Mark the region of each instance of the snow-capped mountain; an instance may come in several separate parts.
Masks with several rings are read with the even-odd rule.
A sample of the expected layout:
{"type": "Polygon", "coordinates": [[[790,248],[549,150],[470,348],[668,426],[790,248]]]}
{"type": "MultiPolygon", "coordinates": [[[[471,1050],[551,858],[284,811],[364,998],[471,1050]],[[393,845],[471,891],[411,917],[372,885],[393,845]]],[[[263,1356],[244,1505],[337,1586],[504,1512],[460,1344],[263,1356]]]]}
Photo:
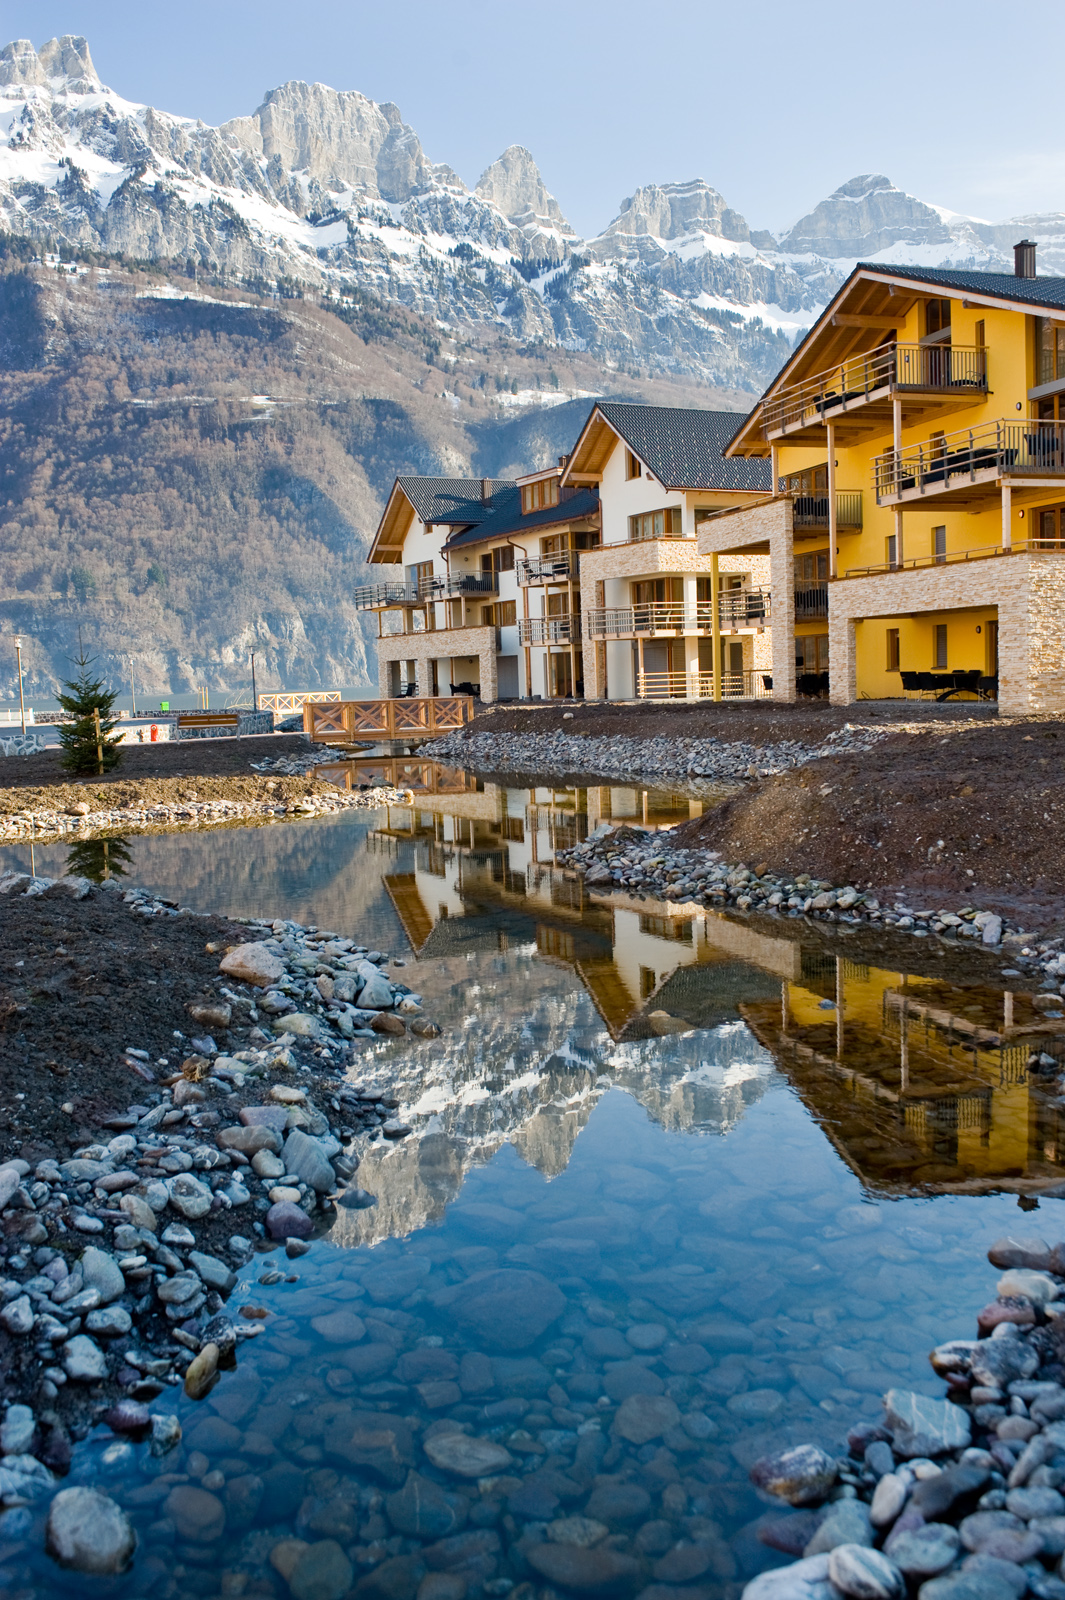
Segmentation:
{"type": "Polygon", "coordinates": [[[1065,271],[1065,214],[1020,217],[999,225],[968,218],[906,195],[880,175],[854,177],[781,236],[754,229],[703,179],[639,188],[595,239],[578,239],[526,149],[511,145],[470,190],[449,166],[432,162],[394,104],[376,104],[359,93],[293,81],[269,92],[258,110],[216,127],[124,99],[100,82],[85,39],[67,35],[36,50],[25,40],[0,50],[0,228],[41,243],[147,260],[259,288],[296,284],[323,295],[361,290],[452,325],[491,323],[521,338],[590,352],[609,365],[758,391],[778,367],[791,339],[813,319],[857,258],[1009,268],[1011,244],[1023,233],[1040,241],[1040,270],[1065,271]]]}

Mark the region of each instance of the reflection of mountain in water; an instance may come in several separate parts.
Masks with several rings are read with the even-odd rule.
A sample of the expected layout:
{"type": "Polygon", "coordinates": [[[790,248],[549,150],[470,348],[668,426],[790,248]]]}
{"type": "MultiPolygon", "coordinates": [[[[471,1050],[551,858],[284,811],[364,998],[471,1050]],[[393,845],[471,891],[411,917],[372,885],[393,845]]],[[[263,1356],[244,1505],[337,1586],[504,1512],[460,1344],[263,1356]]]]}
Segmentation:
{"type": "Polygon", "coordinates": [[[581,984],[555,964],[542,961],[531,946],[501,954],[477,954],[420,964],[415,973],[428,1010],[444,1024],[443,1036],[386,1056],[389,1074],[415,1132],[400,1144],[371,1146],[364,1155],[358,1183],[377,1196],[378,1206],[363,1212],[340,1211],[334,1234],[343,1243],[365,1243],[408,1232],[438,1218],[460,1189],[467,1170],[489,1159],[507,1141],[548,1179],[564,1171],[576,1140],[602,1093],[616,1085],[624,1088],[666,1127],[693,1133],[725,1133],[763,1091],[773,1065],[742,1024],[708,1032],[615,1045],[581,984]]]}

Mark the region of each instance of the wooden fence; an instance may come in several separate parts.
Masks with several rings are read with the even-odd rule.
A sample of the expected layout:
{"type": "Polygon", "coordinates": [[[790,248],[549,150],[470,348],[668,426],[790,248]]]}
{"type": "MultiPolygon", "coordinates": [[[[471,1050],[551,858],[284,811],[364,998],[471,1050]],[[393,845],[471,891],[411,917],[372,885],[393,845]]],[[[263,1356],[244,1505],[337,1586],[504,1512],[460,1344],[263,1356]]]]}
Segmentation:
{"type": "Polygon", "coordinates": [[[341,690],[317,691],[282,693],[260,693],[258,697],[258,709],[265,711],[270,710],[277,714],[292,714],[300,711],[306,703],[339,703],[341,699],[341,690]]]}
{"type": "Polygon", "coordinates": [[[458,730],[473,720],[472,700],[467,696],[383,699],[334,703],[306,702],[303,707],[304,730],[312,742],[345,745],[369,740],[428,736],[458,730]]]}

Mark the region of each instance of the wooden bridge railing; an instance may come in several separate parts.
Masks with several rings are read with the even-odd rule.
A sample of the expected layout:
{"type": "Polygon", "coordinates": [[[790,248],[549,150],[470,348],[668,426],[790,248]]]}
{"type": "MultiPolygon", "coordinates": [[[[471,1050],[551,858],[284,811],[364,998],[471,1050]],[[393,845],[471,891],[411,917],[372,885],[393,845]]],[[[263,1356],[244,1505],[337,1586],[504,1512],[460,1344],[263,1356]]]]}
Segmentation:
{"type": "Polygon", "coordinates": [[[304,730],[313,742],[327,744],[348,744],[377,739],[427,736],[458,730],[473,720],[473,703],[468,695],[446,697],[404,698],[341,702],[328,704],[308,702],[303,705],[304,730]]]}
{"type": "Polygon", "coordinates": [[[305,703],[337,703],[341,701],[341,690],[320,690],[318,691],[271,693],[260,693],[258,697],[258,706],[260,710],[271,710],[277,714],[289,714],[299,712],[305,703]]]}

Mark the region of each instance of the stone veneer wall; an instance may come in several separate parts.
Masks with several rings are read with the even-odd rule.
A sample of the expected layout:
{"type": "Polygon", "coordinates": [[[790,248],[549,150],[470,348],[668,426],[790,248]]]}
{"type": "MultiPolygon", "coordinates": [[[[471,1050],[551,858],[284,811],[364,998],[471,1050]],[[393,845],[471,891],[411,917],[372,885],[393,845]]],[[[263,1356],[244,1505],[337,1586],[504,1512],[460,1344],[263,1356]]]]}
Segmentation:
{"type": "Polygon", "coordinates": [[[771,631],[773,700],[794,701],[796,694],[794,596],[793,519],[791,497],[782,496],[731,512],[700,525],[697,536],[700,556],[707,558],[716,552],[721,558],[735,555],[748,546],[769,544],[769,584],[772,596],[771,631]]]}
{"type": "Polygon", "coordinates": [[[1065,710],[1065,553],[1019,553],[1010,556],[835,581],[829,584],[829,642],[832,702],[845,706],[857,699],[856,622],[869,618],[883,618],[988,606],[998,608],[999,640],[999,708],[1007,714],[1065,710]]]}
{"type": "Polygon", "coordinates": [[[380,695],[385,698],[391,697],[387,665],[394,661],[415,661],[418,697],[430,697],[432,693],[429,663],[433,660],[449,660],[455,657],[477,657],[479,662],[480,699],[484,703],[494,702],[498,698],[497,650],[497,631],[492,625],[454,629],[443,629],[383,636],[377,640],[380,695]]]}

